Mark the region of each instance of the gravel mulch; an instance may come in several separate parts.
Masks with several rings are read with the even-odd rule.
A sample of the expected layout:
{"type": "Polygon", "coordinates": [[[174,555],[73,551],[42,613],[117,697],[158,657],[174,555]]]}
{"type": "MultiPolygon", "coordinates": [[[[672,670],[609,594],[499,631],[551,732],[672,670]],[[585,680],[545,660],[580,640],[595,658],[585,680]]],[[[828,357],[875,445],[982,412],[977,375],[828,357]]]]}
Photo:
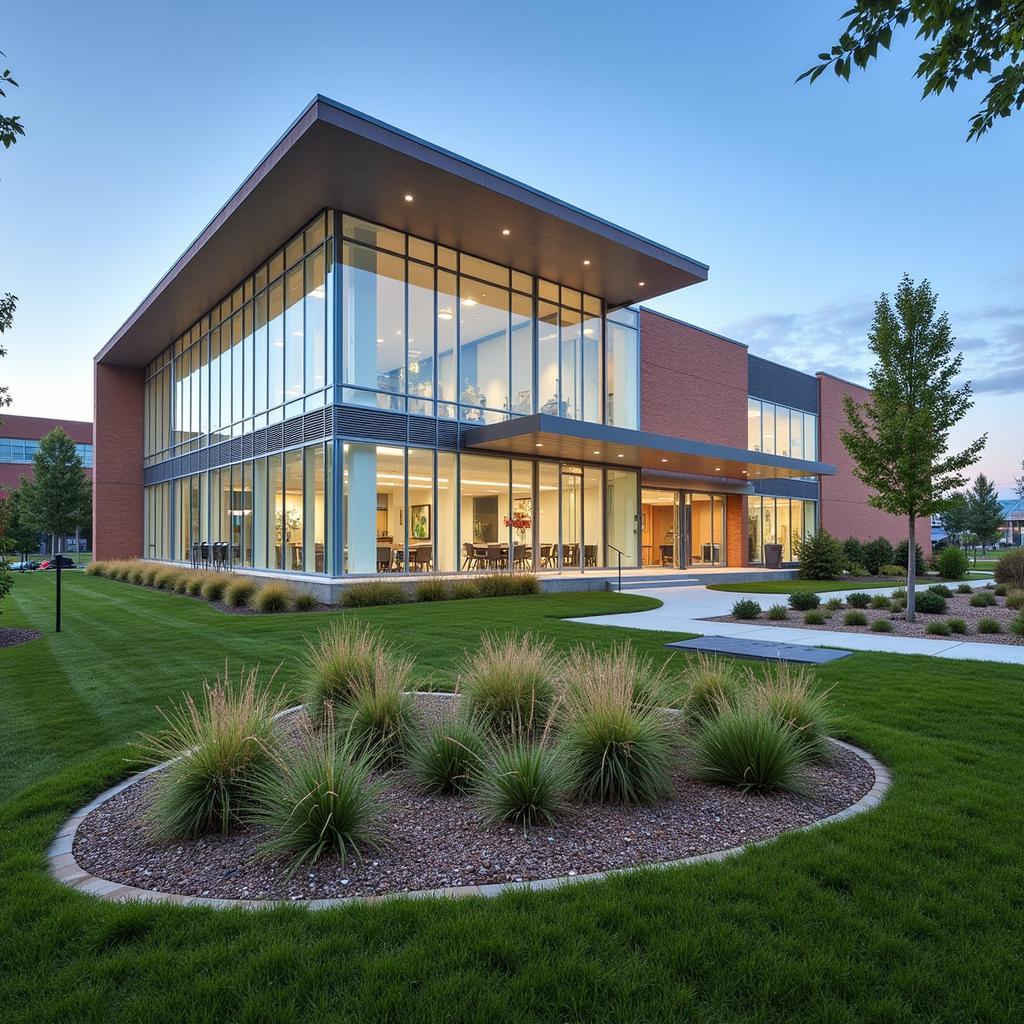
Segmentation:
{"type": "Polygon", "coordinates": [[[19,645],[39,638],[43,635],[40,631],[32,629],[25,629],[10,627],[0,627],[0,649],[19,645]]]}
{"type": "MultiPolygon", "coordinates": [[[[650,807],[566,804],[554,824],[524,831],[519,827],[485,826],[471,797],[421,796],[397,776],[389,776],[383,798],[382,822],[385,845],[343,865],[331,857],[287,877],[287,861],[260,857],[259,847],[266,834],[258,827],[247,827],[229,836],[212,835],[193,840],[158,843],[148,841],[142,820],[156,779],[150,775],[100,806],[81,823],[72,849],[79,865],[97,876],[123,884],[187,895],[225,898],[289,900],[378,895],[426,889],[556,877],[668,861],[768,839],[827,816],[853,804],[873,786],[873,770],[854,754],[836,745],[832,759],[809,770],[810,797],[787,794],[756,796],[689,780],[681,764],[673,773],[675,796],[650,807]]],[[[435,715],[453,699],[422,694],[417,700],[426,715],[435,715]]]]}
{"type": "Polygon", "coordinates": [[[830,612],[825,606],[826,593],[819,610],[830,616],[824,625],[816,625],[804,623],[804,612],[790,609],[786,620],[769,620],[763,612],[755,619],[740,619],[732,615],[712,617],[706,621],[739,622],[759,626],[773,626],[863,634],[872,632],[870,626],[875,619],[884,618],[892,621],[893,631],[877,634],[881,636],[904,636],[939,641],[947,643],[961,641],[1015,645],[1024,645],[1024,637],[1009,632],[1009,623],[1020,613],[1005,607],[1005,598],[997,597],[995,606],[975,607],[970,605],[970,595],[955,594],[946,600],[947,610],[939,614],[926,614],[918,611],[916,621],[910,625],[900,614],[886,609],[862,609],[869,623],[864,626],[851,626],[844,624],[843,617],[849,607],[830,612]],[[961,618],[967,623],[968,633],[937,636],[926,632],[930,622],[945,622],[951,618],[961,618]],[[978,633],[977,624],[981,618],[990,618],[1000,622],[1003,632],[994,634],[978,633]]]}

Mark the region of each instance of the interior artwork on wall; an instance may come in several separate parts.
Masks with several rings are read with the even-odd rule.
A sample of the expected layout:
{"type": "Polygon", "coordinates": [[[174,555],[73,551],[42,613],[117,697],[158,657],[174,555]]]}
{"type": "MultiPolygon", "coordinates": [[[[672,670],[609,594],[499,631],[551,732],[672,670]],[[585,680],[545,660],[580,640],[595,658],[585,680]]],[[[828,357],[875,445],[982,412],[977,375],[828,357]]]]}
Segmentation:
{"type": "Polygon", "coordinates": [[[431,537],[431,508],[429,504],[410,505],[410,540],[429,541],[431,537]]]}

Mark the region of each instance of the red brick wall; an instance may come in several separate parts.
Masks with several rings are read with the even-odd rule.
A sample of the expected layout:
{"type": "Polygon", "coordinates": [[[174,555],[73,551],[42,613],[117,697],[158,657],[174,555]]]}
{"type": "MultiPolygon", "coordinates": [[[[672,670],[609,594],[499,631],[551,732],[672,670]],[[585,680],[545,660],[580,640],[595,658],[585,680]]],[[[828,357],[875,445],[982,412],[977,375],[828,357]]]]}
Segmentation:
{"type": "Polygon", "coordinates": [[[731,567],[747,565],[748,541],[748,534],[747,499],[745,495],[729,494],[726,500],[726,509],[727,565],[731,567]]]}
{"type": "Polygon", "coordinates": [[[647,310],[640,310],[640,398],[641,428],[649,432],[747,448],[747,400],[748,380],[746,347],[647,310]]]}
{"type": "Polygon", "coordinates": [[[91,422],[39,417],[17,416],[4,413],[0,425],[0,436],[28,440],[38,440],[57,427],[61,427],[77,443],[91,444],[93,439],[93,426],[91,422]]]}
{"type": "Polygon", "coordinates": [[[143,552],[143,520],[144,498],[143,467],[143,371],[140,369],[94,364],[94,464],[93,539],[94,555],[97,560],[141,557],[143,552]]]}
{"type": "MultiPolygon", "coordinates": [[[[848,392],[856,402],[865,402],[870,396],[870,390],[818,372],[820,409],[819,426],[819,460],[837,466],[836,476],[822,476],[820,483],[820,524],[832,534],[842,539],[852,536],[865,541],[882,535],[895,544],[907,538],[906,521],[874,508],[867,503],[870,490],[858,480],[853,471],[854,462],[841,442],[840,431],[847,426],[842,397],[848,392]]],[[[926,555],[931,554],[930,520],[925,517],[917,520],[917,541],[926,555]]]]}

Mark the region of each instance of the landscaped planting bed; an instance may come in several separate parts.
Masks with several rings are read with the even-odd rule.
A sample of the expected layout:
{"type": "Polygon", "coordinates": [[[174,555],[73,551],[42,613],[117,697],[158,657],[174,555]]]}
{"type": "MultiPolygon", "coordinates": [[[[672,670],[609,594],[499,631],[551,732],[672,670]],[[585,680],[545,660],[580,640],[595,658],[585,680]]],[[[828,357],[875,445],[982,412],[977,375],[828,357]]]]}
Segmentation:
{"type": "Polygon", "coordinates": [[[39,630],[33,629],[23,629],[12,627],[0,627],[0,649],[14,646],[40,638],[42,634],[39,630]]]}
{"type": "Polygon", "coordinates": [[[183,753],[182,760],[144,777],[96,808],[78,828],[72,852],[83,869],[108,881],[183,895],[254,900],[352,897],[569,876],[675,860],[764,840],[836,813],[859,800],[875,783],[869,764],[825,736],[831,722],[826,699],[807,673],[782,665],[758,675],[713,659],[686,659],[684,673],[674,677],[622,646],[604,654],[580,647],[564,658],[526,635],[485,636],[459,669],[455,695],[406,692],[411,662],[371,630],[337,625],[309,647],[305,706],[285,715],[256,676],[207,688],[204,699],[167,714],[168,729],[144,742],[152,759],[183,753]],[[233,778],[231,793],[218,803],[201,782],[233,778]],[[238,737],[263,737],[255,748],[238,737]]]}
{"type": "Polygon", "coordinates": [[[942,640],[968,640],[975,642],[1024,645],[1024,616],[1022,598],[1013,596],[1024,592],[1011,590],[999,595],[992,585],[967,594],[954,591],[933,604],[937,611],[931,611],[933,598],[925,591],[918,591],[916,622],[907,623],[899,596],[889,607],[874,607],[856,599],[859,595],[852,595],[844,601],[823,599],[814,607],[788,607],[786,619],[768,615],[766,610],[752,617],[747,608],[740,608],[741,613],[715,617],[708,620],[750,623],[852,633],[878,632],[890,635],[942,640]],[[881,620],[888,624],[883,629],[875,624],[881,620]]]}

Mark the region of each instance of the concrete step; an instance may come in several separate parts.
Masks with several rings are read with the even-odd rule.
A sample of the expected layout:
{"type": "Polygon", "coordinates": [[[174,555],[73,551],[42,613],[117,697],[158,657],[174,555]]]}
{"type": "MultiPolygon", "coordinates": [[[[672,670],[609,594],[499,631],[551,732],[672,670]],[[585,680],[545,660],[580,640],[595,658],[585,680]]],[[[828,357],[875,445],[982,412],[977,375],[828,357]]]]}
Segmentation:
{"type": "MultiPolygon", "coordinates": [[[[625,592],[631,590],[642,590],[686,586],[700,586],[702,581],[691,576],[668,577],[660,575],[656,577],[639,578],[634,576],[623,579],[621,590],[625,592]]],[[[608,590],[618,590],[618,585],[616,580],[607,580],[608,590]]]]}

